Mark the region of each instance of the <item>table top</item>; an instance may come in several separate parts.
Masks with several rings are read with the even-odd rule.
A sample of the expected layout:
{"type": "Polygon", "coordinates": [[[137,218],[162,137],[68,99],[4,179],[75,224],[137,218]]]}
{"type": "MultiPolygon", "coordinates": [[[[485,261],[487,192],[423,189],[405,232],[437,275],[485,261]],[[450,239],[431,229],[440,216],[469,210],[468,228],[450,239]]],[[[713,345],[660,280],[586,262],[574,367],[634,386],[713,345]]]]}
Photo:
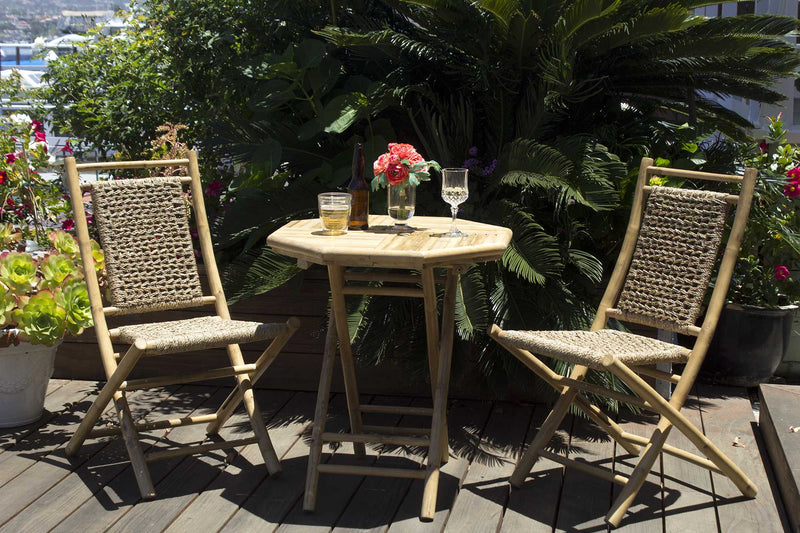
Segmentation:
{"type": "Polygon", "coordinates": [[[455,238],[441,236],[449,229],[451,221],[449,217],[414,216],[409,222],[409,232],[395,234],[392,219],[386,215],[370,215],[369,220],[370,229],[366,231],[348,231],[345,235],[332,236],[324,234],[319,218],[291,221],[268,236],[267,243],[278,253],[298,259],[298,263],[333,264],[348,266],[418,269],[424,266],[443,266],[462,265],[499,259],[511,240],[512,232],[509,228],[459,219],[456,226],[467,236],[455,238]]]}

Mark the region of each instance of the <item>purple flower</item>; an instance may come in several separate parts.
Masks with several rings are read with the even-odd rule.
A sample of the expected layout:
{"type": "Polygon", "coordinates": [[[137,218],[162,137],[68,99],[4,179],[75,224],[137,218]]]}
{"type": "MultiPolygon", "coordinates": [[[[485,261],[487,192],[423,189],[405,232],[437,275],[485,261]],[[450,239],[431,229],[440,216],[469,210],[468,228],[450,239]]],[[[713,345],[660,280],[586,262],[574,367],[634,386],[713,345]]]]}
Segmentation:
{"type": "Polygon", "coordinates": [[[488,176],[493,173],[496,168],[497,164],[497,159],[494,159],[491,164],[485,167],[484,168],[482,172],[483,177],[484,176],[488,176]]]}
{"type": "Polygon", "coordinates": [[[477,156],[478,152],[478,148],[476,146],[472,146],[474,147],[469,148],[468,153],[471,157],[473,157],[477,156]]]}
{"type": "Polygon", "coordinates": [[[462,167],[465,168],[469,169],[474,167],[480,165],[480,161],[478,159],[474,158],[468,158],[470,159],[466,159],[462,164],[462,167]]]}

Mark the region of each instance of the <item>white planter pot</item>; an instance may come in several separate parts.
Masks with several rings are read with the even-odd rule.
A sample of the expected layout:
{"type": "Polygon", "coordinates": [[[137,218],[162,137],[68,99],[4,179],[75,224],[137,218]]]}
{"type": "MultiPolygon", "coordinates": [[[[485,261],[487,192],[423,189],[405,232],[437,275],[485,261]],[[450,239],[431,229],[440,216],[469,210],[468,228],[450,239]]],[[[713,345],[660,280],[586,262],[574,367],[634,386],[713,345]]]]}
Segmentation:
{"type": "Polygon", "coordinates": [[[27,343],[0,348],[0,428],[19,426],[34,422],[41,417],[48,383],[53,372],[55,355],[60,341],[53,346],[35,345],[27,343]]]}

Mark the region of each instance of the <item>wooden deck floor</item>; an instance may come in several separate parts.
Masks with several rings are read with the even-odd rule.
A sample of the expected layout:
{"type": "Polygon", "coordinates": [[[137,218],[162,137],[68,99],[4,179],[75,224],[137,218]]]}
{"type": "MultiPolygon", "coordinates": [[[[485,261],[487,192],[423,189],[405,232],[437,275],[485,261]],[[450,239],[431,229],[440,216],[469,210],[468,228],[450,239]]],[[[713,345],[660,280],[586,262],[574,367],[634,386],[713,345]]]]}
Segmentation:
{"type": "MultiPolygon", "coordinates": [[[[195,533],[208,531],[311,532],[379,531],[392,533],[441,531],[468,532],[608,531],[603,519],[617,488],[607,482],[541,459],[523,489],[510,492],[507,480],[524,442],[529,440],[547,412],[545,405],[523,405],[500,402],[452,401],[450,407],[451,459],[443,469],[436,519],[428,524],[417,520],[422,485],[420,480],[321,475],[317,512],[309,514],[301,510],[314,393],[259,390],[258,396],[284,470],[280,477],[268,478],[255,444],[232,453],[218,452],[152,463],[151,470],[158,497],[142,503],[120,440],[91,441],[78,458],[66,459],[63,446],[98,390],[95,382],[53,380],[47,398],[48,416],[35,426],[0,432],[0,532],[185,531],[195,533]]],[[[744,500],[729,480],[664,455],[618,531],[773,532],[788,531],[768,470],[762,463],[762,448],[750,403],[743,389],[702,388],[684,412],[748,473],[761,490],[756,500],[744,500]],[[737,436],[744,446],[731,445],[737,436]]],[[[140,391],[130,395],[135,418],[154,419],[176,410],[211,413],[230,390],[204,386],[181,386],[156,392],[140,391]]],[[[553,443],[555,451],[627,473],[633,462],[599,431],[584,420],[568,418],[553,443]]],[[[421,460],[420,450],[371,448],[366,462],[387,466],[418,466],[421,460]]],[[[203,425],[150,433],[146,445],[158,447],[203,440],[203,425]]],[[[346,427],[343,396],[333,397],[331,430],[346,427]]],[[[325,462],[352,463],[349,444],[336,449],[326,448],[325,462]]],[[[425,406],[425,398],[371,397],[363,401],[425,406]]],[[[619,421],[631,432],[645,434],[642,417],[626,416],[619,421]]],[[[419,419],[382,417],[379,423],[419,426],[419,419]]],[[[232,421],[224,436],[231,436],[249,429],[241,417],[232,421]]],[[[684,444],[680,434],[672,432],[670,443],[684,444]]]]}

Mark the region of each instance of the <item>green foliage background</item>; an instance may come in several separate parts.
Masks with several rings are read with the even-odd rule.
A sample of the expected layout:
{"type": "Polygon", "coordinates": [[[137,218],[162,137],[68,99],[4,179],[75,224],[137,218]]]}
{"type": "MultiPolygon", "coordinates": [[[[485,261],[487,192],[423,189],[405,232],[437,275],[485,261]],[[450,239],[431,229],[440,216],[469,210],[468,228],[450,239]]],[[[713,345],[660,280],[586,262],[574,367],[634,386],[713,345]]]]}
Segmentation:
{"type": "MultiPolygon", "coordinates": [[[[585,328],[591,320],[606,269],[612,264],[626,219],[630,174],[642,155],[650,153],[695,168],[708,160],[696,141],[700,133],[718,130],[735,139],[744,139],[748,121],[716,104],[708,95],[733,95],[774,104],[784,98],[769,87],[778,77],[793,76],[800,60],[796,51],[782,36],[796,29],[797,19],[762,14],[711,20],[693,15],[693,9],[712,2],[685,0],[333,0],[324,3],[308,0],[150,0],[127,40],[99,39],[51,73],[51,101],[58,106],[57,118],[79,135],[135,155],[158,121],[185,122],[203,155],[209,177],[222,157],[231,161],[230,203],[214,227],[229,297],[236,299],[267,291],[298,274],[298,269],[263,245],[267,234],[292,218],[314,216],[316,192],[347,186],[353,143],[364,142],[367,161],[374,160],[393,141],[414,143],[424,157],[452,167],[476,159],[462,217],[512,227],[515,238],[500,262],[472,267],[461,281],[457,304],[458,354],[461,363],[482,368],[490,384],[504,386],[526,375],[512,358],[500,353],[483,332],[493,321],[507,328],[585,328]],[[112,48],[114,58],[94,59],[112,48]],[[690,122],[690,133],[675,125],[690,122]]],[[[419,303],[375,297],[352,303],[351,330],[366,361],[401,356],[422,373],[423,322],[419,303]]],[[[418,191],[418,213],[447,215],[435,178],[418,191]]],[[[372,212],[384,210],[384,199],[373,196],[372,212]]]]}

